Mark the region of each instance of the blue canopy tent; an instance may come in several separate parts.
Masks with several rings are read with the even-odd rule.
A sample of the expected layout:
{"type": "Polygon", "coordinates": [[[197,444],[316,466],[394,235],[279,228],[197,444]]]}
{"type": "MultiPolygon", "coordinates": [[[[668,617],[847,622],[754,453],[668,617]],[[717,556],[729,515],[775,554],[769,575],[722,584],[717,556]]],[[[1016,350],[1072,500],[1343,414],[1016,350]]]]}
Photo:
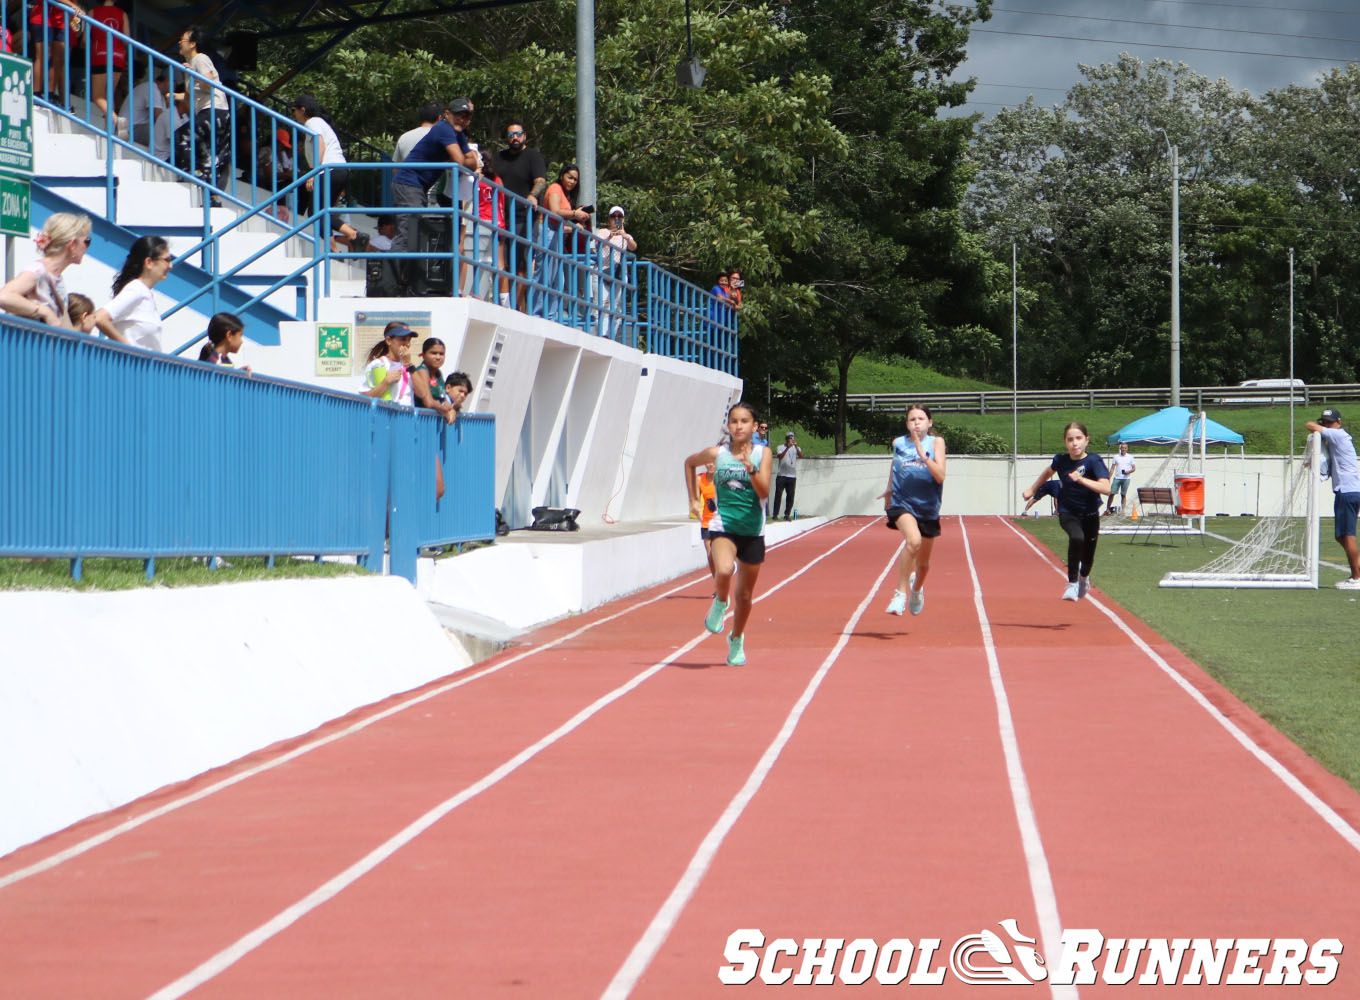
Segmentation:
{"type": "MultiPolygon", "coordinates": [[[[1186,407],[1172,406],[1133,421],[1109,436],[1109,444],[1116,446],[1122,443],[1132,445],[1136,443],[1169,446],[1185,439],[1188,425],[1194,420],[1186,461],[1198,460],[1200,475],[1204,472],[1205,449],[1210,445],[1224,445],[1226,454],[1227,446],[1237,445],[1243,462],[1243,504],[1245,510],[1246,496],[1244,439],[1242,435],[1208,418],[1206,414],[1194,414],[1186,407]]],[[[1201,517],[1201,533],[1204,526],[1201,517]]]]}
{"type": "MultiPolygon", "coordinates": [[[[1108,441],[1112,445],[1140,443],[1163,445],[1173,445],[1184,437],[1187,425],[1192,417],[1191,411],[1185,407],[1173,406],[1135,420],[1109,436],[1108,441]]],[[[1204,445],[1242,445],[1244,440],[1242,435],[1216,422],[1204,415],[1195,418],[1192,439],[1198,441],[1201,437],[1200,418],[1204,421],[1204,445]]]]}

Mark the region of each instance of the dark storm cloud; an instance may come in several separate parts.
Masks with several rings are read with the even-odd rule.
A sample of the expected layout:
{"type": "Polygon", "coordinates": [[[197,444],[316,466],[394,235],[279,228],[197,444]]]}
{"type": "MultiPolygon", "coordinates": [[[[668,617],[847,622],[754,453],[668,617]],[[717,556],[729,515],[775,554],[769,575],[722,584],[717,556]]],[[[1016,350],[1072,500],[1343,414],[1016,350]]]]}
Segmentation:
{"type": "Polygon", "coordinates": [[[1226,78],[1234,87],[1258,94],[1293,83],[1312,86],[1329,67],[1360,59],[1360,3],[1316,0],[1320,7],[1212,2],[1168,2],[1164,0],[998,0],[991,21],[976,27],[968,45],[968,58],[955,77],[974,76],[979,80],[968,111],[992,114],[1001,106],[1021,103],[1029,93],[1039,105],[1058,104],[1080,75],[1078,64],[1096,65],[1115,61],[1123,51],[1146,61],[1161,58],[1183,63],[1209,78],[1226,78]],[[1355,13],[1335,9],[1354,5],[1355,13]],[[1326,1],[1332,9],[1319,9],[1326,1]]]}

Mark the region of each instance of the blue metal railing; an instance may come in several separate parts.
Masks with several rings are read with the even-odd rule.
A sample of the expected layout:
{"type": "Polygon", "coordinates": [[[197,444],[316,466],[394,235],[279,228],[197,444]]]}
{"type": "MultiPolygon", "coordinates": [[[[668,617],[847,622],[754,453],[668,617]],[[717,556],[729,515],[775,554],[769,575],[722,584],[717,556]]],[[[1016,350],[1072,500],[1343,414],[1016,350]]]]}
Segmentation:
{"type": "Polygon", "coordinates": [[[494,418],[484,415],[463,415],[452,428],[433,414],[154,353],[6,317],[0,321],[0,367],[25,373],[0,404],[0,556],[67,557],[77,578],[86,557],[113,556],[143,558],[151,577],[157,556],[353,555],[374,570],[382,569],[385,539],[390,538],[390,571],[413,580],[420,547],[494,538],[494,418]],[[448,492],[441,501],[435,495],[435,456],[441,461],[448,492]]]}
{"type": "MultiPolygon", "coordinates": [[[[86,45],[77,59],[65,45],[56,61],[66,93],[54,93],[41,67],[35,67],[35,101],[58,115],[83,124],[103,139],[107,219],[116,219],[115,151],[119,149],[154,162],[201,191],[202,240],[182,256],[201,255],[203,269],[217,276],[194,298],[210,297],[210,311],[217,311],[220,285],[239,280],[244,268],[294,239],[307,249],[307,258],[254,295],[248,306],[311,273],[311,315],[321,294],[330,295],[333,260],[392,261],[375,253],[343,254],[330,250],[331,226],[347,209],[331,208],[334,164],[302,172],[297,154],[314,136],[295,120],[188,69],[179,62],[103,24],[85,20],[86,45]],[[154,118],[139,118],[131,101],[125,136],[113,106],[114,44],[122,45],[133,86],[157,93],[156,76],[164,76],[168,93],[185,92],[189,98],[189,118],[158,145],[154,118]],[[223,267],[219,241],[250,218],[268,218],[282,235],[231,268],[223,267]],[[103,74],[103,93],[111,112],[99,113],[93,100],[72,100],[97,71],[103,74]],[[203,114],[201,136],[193,109],[206,89],[226,97],[226,110],[203,114]],[[213,202],[236,207],[243,216],[230,225],[214,227],[213,202]],[[94,39],[102,39],[103,62],[93,61],[94,39]],[[293,155],[293,167],[285,166],[284,153],[293,155]]],[[[375,214],[408,212],[441,220],[451,238],[435,251],[412,247],[397,259],[399,269],[443,268],[450,294],[498,299],[504,285],[511,304],[576,329],[734,373],[737,369],[737,315],[728,302],[621,249],[496,186],[505,199],[505,227],[480,219],[477,194],[489,183],[454,164],[351,163],[344,165],[354,179],[353,189],[390,194],[392,172],[409,167],[453,170],[455,183],[470,178],[475,188],[466,208],[410,209],[379,205],[347,210],[375,214]],[[364,182],[376,170],[379,183],[364,182]]],[[[59,14],[67,21],[78,12],[57,0],[34,0],[28,9],[45,24],[59,14]]],[[[21,51],[29,51],[37,36],[25,17],[15,34],[21,51]]],[[[8,10],[0,6],[0,25],[8,24],[8,10]]],[[[175,116],[172,99],[164,115],[175,116]]]]}

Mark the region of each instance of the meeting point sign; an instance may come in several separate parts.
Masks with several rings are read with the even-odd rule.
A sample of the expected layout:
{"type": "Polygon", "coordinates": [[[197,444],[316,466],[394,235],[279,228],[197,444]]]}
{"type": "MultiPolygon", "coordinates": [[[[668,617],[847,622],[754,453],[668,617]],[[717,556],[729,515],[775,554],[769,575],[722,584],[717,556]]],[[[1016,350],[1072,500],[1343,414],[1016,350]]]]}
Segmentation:
{"type": "Polygon", "coordinates": [[[950,978],[969,985],[1050,986],[1112,985],[1255,986],[1327,985],[1336,978],[1344,945],[1339,939],[1257,938],[1128,938],[1108,936],[1095,929],[1062,930],[1059,954],[1046,960],[1033,939],[1022,932],[1015,918],[999,921],[998,930],[987,929],[960,938],[949,948],[939,938],[895,938],[882,942],[869,938],[776,938],[769,941],[760,929],[739,929],[728,936],[717,978],[724,984],[785,986],[875,983],[896,986],[941,986],[950,978]]]}

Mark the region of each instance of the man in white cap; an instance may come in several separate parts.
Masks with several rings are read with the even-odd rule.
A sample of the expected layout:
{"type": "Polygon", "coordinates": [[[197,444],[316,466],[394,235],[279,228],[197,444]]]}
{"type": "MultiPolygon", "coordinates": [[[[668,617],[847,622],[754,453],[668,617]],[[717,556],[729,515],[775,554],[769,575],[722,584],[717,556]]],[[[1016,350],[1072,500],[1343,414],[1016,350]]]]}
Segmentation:
{"type": "Polygon", "coordinates": [[[597,275],[592,277],[592,299],[599,303],[599,336],[609,337],[612,325],[609,312],[611,300],[622,306],[624,302],[623,289],[624,280],[623,267],[625,257],[624,251],[635,253],[637,248],[636,239],[625,230],[625,211],[620,205],[613,205],[609,211],[609,225],[597,230],[595,235],[609,246],[601,248],[597,275]]]}
{"type": "Polygon", "coordinates": [[[1360,590],[1360,551],[1357,547],[1357,516],[1360,512],[1360,466],[1357,462],[1357,453],[1351,436],[1342,429],[1341,415],[1337,409],[1330,407],[1323,410],[1317,422],[1309,421],[1305,424],[1309,432],[1320,432],[1327,457],[1329,473],[1335,494],[1334,507],[1334,535],[1346,554],[1350,569],[1350,577],[1335,584],[1338,589],[1360,590]]]}

